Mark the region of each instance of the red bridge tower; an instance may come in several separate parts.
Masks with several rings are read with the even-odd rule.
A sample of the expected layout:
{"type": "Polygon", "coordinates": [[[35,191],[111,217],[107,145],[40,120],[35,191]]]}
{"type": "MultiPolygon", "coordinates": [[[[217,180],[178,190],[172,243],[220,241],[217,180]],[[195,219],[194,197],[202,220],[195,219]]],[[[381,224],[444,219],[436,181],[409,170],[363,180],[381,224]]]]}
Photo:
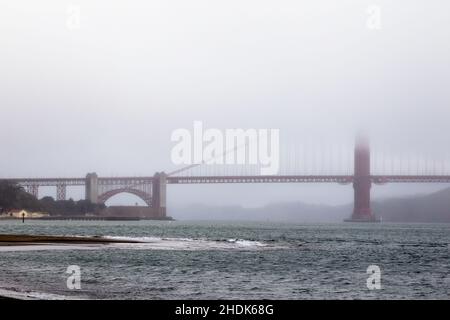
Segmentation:
{"type": "Polygon", "coordinates": [[[362,135],[361,135],[356,138],[354,161],[354,180],[353,184],[354,190],[354,210],[351,218],[346,221],[359,222],[376,222],[380,221],[373,215],[370,205],[370,194],[372,182],[371,180],[370,159],[370,150],[369,139],[362,135]]]}

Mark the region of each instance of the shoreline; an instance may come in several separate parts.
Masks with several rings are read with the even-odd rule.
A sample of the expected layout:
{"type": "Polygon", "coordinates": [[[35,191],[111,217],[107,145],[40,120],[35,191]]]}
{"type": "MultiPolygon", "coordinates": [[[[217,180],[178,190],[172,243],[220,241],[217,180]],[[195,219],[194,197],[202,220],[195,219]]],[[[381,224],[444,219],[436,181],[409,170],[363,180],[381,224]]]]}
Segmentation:
{"type": "Polygon", "coordinates": [[[12,288],[3,288],[0,284],[0,301],[15,301],[44,300],[91,300],[86,297],[67,296],[61,295],[35,291],[11,289],[12,288]]]}
{"type": "MultiPolygon", "coordinates": [[[[133,216],[129,217],[115,216],[79,216],[73,215],[75,216],[54,216],[35,218],[25,218],[25,221],[67,221],[65,220],[72,221],[70,220],[77,221],[139,221],[143,220],[164,221],[175,221],[175,219],[169,216],[165,217],[141,217],[133,216]]],[[[22,218],[0,216],[0,221],[22,220],[22,218]]]]}
{"type": "MultiPolygon", "coordinates": [[[[0,248],[23,246],[33,246],[46,245],[53,246],[75,244],[83,244],[87,245],[92,244],[105,245],[109,244],[132,243],[141,243],[141,241],[120,239],[111,239],[98,236],[61,236],[14,234],[4,234],[0,236],[0,248]]],[[[76,299],[78,298],[53,295],[47,295],[44,293],[11,290],[3,287],[0,284],[0,301],[29,300],[40,300],[44,299],[59,300],[76,299]]]]}
{"type": "Polygon", "coordinates": [[[106,238],[99,236],[54,236],[44,235],[8,234],[0,235],[0,246],[20,246],[27,245],[50,244],[48,245],[57,244],[106,244],[129,243],[140,243],[142,242],[137,240],[119,239],[112,239],[106,238]]]}

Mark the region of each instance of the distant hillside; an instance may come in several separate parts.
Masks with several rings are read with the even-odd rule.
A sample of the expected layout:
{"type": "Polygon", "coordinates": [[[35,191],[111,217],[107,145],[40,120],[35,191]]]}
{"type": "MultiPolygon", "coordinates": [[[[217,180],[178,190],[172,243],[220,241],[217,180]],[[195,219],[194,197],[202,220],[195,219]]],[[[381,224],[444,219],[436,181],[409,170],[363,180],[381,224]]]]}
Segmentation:
{"type": "Polygon", "coordinates": [[[344,218],[348,217],[351,210],[351,206],[345,206],[337,207],[321,205],[313,205],[296,202],[294,203],[276,203],[258,208],[244,208],[240,206],[209,206],[200,204],[190,205],[185,207],[171,208],[170,215],[176,219],[213,220],[236,220],[259,221],[297,222],[341,222],[344,218]]]}
{"type": "Polygon", "coordinates": [[[383,221],[400,222],[433,222],[438,223],[443,222],[450,223],[450,188],[431,194],[404,198],[394,198],[381,201],[374,201],[373,206],[374,212],[383,217],[383,221]]]}
{"type": "MultiPolygon", "coordinates": [[[[262,221],[297,222],[341,222],[350,216],[352,211],[352,204],[337,206],[315,205],[298,202],[291,202],[287,203],[275,203],[259,208],[244,208],[240,206],[210,206],[199,204],[192,205],[170,209],[170,215],[176,219],[213,220],[239,220],[262,221]]],[[[450,223],[450,188],[432,194],[373,201],[372,207],[376,215],[382,217],[384,222],[433,222],[438,223],[443,222],[450,223]]]]}

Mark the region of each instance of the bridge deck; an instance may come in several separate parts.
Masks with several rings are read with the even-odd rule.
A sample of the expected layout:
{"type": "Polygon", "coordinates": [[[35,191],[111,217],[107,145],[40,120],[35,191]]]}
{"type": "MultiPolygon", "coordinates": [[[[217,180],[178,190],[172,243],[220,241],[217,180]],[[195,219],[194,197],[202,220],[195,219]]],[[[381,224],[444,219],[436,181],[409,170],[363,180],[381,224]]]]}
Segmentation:
{"type": "Polygon", "coordinates": [[[321,175],[313,176],[288,175],[266,176],[259,175],[261,176],[198,176],[176,177],[167,177],[167,183],[172,184],[200,184],[223,183],[341,183],[345,184],[353,182],[353,177],[351,176],[338,175],[334,176],[319,176],[321,175]]]}
{"type": "MultiPolygon", "coordinates": [[[[255,176],[167,176],[167,184],[203,184],[226,183],[333,183],[348,184],[353,182],[355,176],[349,175],[278,175],[266,176],[259,175],[255,176]]],[[[403,175],[371,175],[372,182],[376,184],[397,183],[450,183],[450,176],[432,175],[417,175],[413,176],[403,175]]],[[[87,183],[85,178],[16,178],[12,179],[1,179],[17,183],[26,186],[56,186],[60,185],[71,186],[83,186],[87,183]]],[[[100,178],[99,176],[98,181],[99,185],[105,185],[148,184],[152,183],[154,177],[110,177],[100,178]]]]}

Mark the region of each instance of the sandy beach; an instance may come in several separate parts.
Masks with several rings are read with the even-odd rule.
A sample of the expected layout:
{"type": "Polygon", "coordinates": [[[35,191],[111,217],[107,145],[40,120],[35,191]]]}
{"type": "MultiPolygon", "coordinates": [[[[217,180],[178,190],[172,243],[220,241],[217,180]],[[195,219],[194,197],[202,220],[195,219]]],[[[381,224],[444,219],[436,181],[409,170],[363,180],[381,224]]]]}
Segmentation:
{"type": "Polygon", "coordinates": [[[54,245],[69,244],[94,244],[127,243],[139,243],[140,241],[128,239],[113,239],[105,238],[98,236],[89,237],[79,236],[59,236],[37,235],[28,235],[8,234],[0,235],[0,246],[13,246],[36,245],[40,245],[44,244],[49,245],[56,244],[54,245]]]}

